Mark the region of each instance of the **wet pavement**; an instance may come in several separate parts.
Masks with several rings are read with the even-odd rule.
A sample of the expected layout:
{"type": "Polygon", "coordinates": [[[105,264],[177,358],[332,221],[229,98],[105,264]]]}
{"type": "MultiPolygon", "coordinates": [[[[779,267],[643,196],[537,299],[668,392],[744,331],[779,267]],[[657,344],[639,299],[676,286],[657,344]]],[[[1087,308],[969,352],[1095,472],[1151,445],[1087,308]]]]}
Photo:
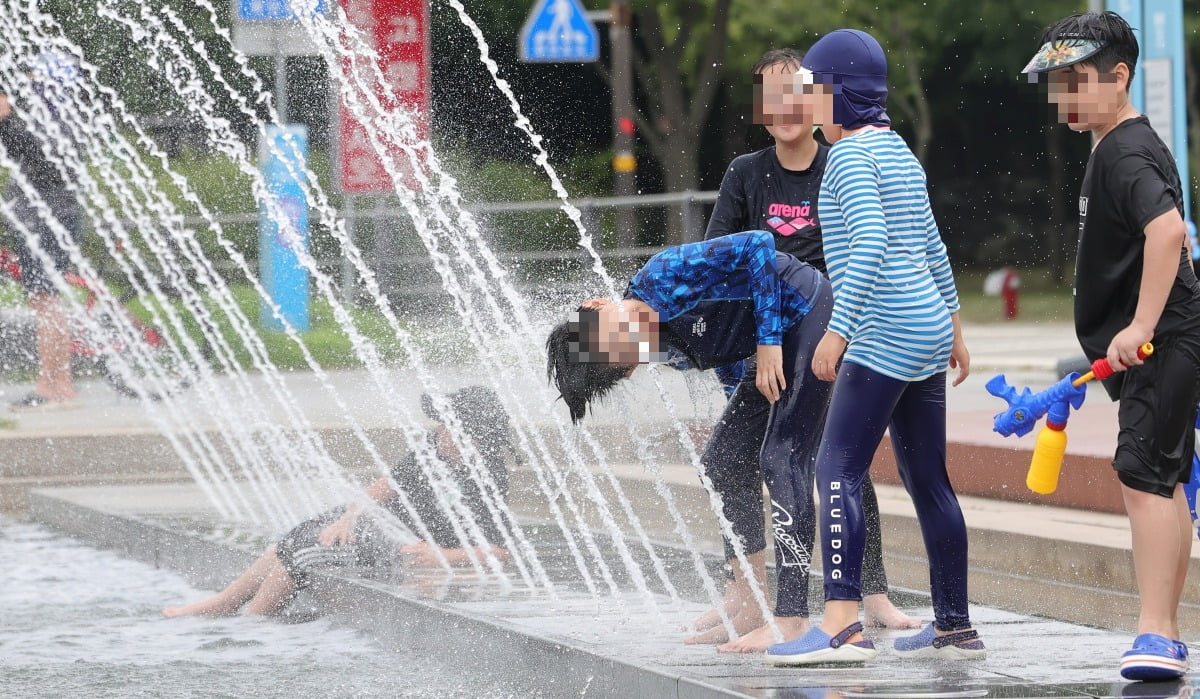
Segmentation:
{"type": "MultiPolygon", "coordinates": [[[[683,552],[660,549],[681,597],[673,601],[660,586],[649,595],[633,591],[627,579],[617,579],[621,593],[586,596],[552,527],[533,527],[531,536],[555,584],[556,596],[529,589],[516,580],[511,587],[470,573],[448,578],[439,571],[418,574],[392,570],[369,570],[366,582],[341,584],[332,606],[353,608],[355,595],[375,595],[370,616],[378,616],[379,594],[400,606],[397,617],[403,621],[406,605],[420,604],[422,613],[451,614],[442,624],[474,637],[488,638],[488,630],[501,629],[508,644],[525,652],[535,640],[556,649],[546,682],[561,682],[562,696],[618,696],[620,688],[672,687],[671,696],[840,697],[954,697],[1191,696],[1195,687],[1189,682],[1150,685],[1121,682],[1116,661],[1130,640],[1130,635],[977,605],[971,615],[989,648],[989,657],[977,662],[942,663],[902,660],[888,650],[898,632],[871,631],[881,651],[877,660],[863,667],[771,668],[760,657],[717,654],[711,647],[682,645],[682,626],[706,607],[683,552]],[[579,677],[569,671],[586,661],[598,664],[579,677]]],[[[65,489],[40,493],[33,515],[76,535],[126,549],[135,557],[155,529],[212,543],[227,551],[260,551],[271,536],[252,527],[216,522],[198,492],[186,485],[117,489],[65,489]]],[[[932,618],[927,597],[901,590],[893,595],[899,606],[920,619],[932,618]]],[[[402,621],[380,632],[385,644],[417,643],[402,621]]],[[[490,640],[485,647],[466,649],[474,655],[492,657],[503,650],[490,640]]],[[[163,558],[162,565],[186,568],[185,560],[163,558]]]]}

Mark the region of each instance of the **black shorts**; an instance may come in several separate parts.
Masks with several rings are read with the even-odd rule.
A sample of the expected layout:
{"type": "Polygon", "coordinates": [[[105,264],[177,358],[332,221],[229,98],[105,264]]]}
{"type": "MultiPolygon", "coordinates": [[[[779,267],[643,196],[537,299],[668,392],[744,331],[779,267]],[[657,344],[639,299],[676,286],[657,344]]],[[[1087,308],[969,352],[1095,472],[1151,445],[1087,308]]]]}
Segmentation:
{"type": "MultiPolygon", "coordinates": [[[[30,203],[21,191],[9,187],[8,200],[12,207],[14,216],[37,242],[38,247],[49,257],[52,268],[60,274],[66,271],[70,264],[69,254],[63,249],[49,224],[44,220],[36,207],[30,203]]],[[[33,252],[24,233],[10,226],[15,242],[15,249],[22,272],[22,285],[28,294],[47,294],[56,292],[51,275],[41,256],[33,252]]],[[[50,206],[51,212],[76,245],[83,239],[83,213],[74,200],[63,197],[46,197],[45,201],[50,206]]]]}
{"type": "Polygon", "coordinates": [[[393,564],[399,560],[398,551],[404,542],[389,536],[371,521],[371,516],[361,512],[356,521],[354,543],[348,546],[325,547],[320,545],[318,538],[321,532],[340,518],[345,513],[346,507],[338,507],[300,523],[286,534],[275,547],[276,554],[284,568],[293,579],[297,589],[306,589],[310,583],[308,573],[322,569],[353,567],[369,567],[393,564]]]}
{"type": "Polygon", "coordinates": [[[1121,483],[1135,490],[1172,498],[1177,485],[1190,481],[1195,443],[1195,424],[1200,393],[1200,337],[1169,338],[1156,345],[1154,354],[1142,365],[1128,370],[1121,388],[1118,412],[1119,434],[1113,464],[1121,483]]]}

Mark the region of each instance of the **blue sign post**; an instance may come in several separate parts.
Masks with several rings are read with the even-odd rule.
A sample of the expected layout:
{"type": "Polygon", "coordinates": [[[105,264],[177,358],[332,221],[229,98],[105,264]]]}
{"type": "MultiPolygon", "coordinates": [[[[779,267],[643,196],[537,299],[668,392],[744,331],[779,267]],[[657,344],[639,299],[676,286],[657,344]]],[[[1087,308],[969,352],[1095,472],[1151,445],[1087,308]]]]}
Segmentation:
{"type": "Polygon", "coordinates": [[[599,57],[599,35],[579,0],[537,0],[521,31],[519,45],[520,60],[527,62],[596,62],[599,57]]]}
{"type": "MultiPolygon", "coordinates": [[[[236,0],[237,21],[248,22],[274,21],[293,20],[297,18],[289,0],[236,0]]],[[[313,15],[325,15],[328,11],[328,0],[317,0],[313,15]]],[[[301,4],[305,0],[296,0],[301,4]]]]}
{"type": "Polygon", "coordinates": [[[1183,188],[1185,218],[1191,216],[1190,182],[1187,141],[1187,124],[1185,71],[1188,67],[1185,54],[1183,0],[1107,0],[1107,8],[1121,15],[1134,29],[1140,45],[1140,56],[1130,91],[1131,100],[1135,108],[1145,115],[1174,156],[1183,188]]]}
{"type": "MultiPolygon", "coordinates": [[[[303,125],[268,125],[260,143],[259,162],[269,189],[278,201],[277,211],[281,209],[290,224],[291,232],[277,220],[264,202],[259,202],[259,257],[260,279],[268,294],[280,308],[288,324],[300,331],[309,330],[309,274],[299,263],[296,250],[308,250],[308,203],[303,191],[305,164],[308,147],[307,130],[303,125]],[[295,240],[289,240],[294,230],[295,240]]],[[[263,302],[261,313],[261,325],[268,330],[283,330],[283,325],[263,302]]]]}

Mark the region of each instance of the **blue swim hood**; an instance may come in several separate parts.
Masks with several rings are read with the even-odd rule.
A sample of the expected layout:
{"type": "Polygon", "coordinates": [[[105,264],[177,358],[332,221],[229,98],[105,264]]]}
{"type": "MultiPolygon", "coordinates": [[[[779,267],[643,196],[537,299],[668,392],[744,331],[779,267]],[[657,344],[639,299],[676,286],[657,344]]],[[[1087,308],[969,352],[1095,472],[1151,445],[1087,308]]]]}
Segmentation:
{"type": "Polygon", "coordinates": [[[886,126],[891,124],[886,112],[887,88],[887,61],[882,48],[870,34],[854,29],[840,29],[827,34],[815,43],[805,54],[801,67],[812,72],[814,82],[833,85],[834,105],[834,122],[847,130],[869,125],[886,126]]]}

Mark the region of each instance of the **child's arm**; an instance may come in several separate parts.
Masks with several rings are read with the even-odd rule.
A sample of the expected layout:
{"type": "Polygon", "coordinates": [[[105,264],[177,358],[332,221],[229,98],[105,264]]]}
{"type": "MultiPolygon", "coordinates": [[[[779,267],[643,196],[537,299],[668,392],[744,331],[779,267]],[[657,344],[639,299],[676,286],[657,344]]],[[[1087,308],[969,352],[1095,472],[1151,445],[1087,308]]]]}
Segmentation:
{"type": "MultiPolygon", "coordinates": [[[[720,185],[718,196],[705,233],[706,240],[725,235],[745,231],[750,227],[749,222],[748,207],[742,175],[735,160],[728,167],[720,185]]],[[[728,365],[714,368],[714,372],[722,386],[727,398],[731,396],[746,370],[744,361],[728,365]]]]}
{"type": "Polygon", "coordinates": [[[1109,346],[1106,359],[1115,368],[1142,364],[1136,350],[1144,343],[1151,341],[1177,275],[1183,242],[1186,237],[1186,226],[1177,208],[1175,191],[1157,161],[1145,152],[1134,150],[1124,154],[1108,173],[1107,182],[1108,188],[1123,207],[1133,230],[1141,231],[1145,237],[1141,280],[1138,300],[1133,319],[1127,327],[1115,335],[1109,346]]]}
{"type": "Polygon", "coordinates": [[[727,169],[720,186],[717,199],[705,233],[705,240],[733,233],[741,232],[747,229],[747,206],[741,174],[734,161],[727,169]]]}
{"type": "Polygon", "coordinates": [[[930,270],[941,296],[950,312],[954,330],[954,342],[949,365],[958,372],[951,385],[956,386],[962,383],[970,373],[970,357],[963,338],[959,316],[960,305],[952,269],[945,244],[941,236],[927,196],[926,195],[925,208],[927,235],[926,259],[930,270]]]}
{"type": "MultiPolygon", "coordinates": [[[[318,543],[323,546],[349,545],[354,543],[354,531],[357,520],[359,507],[356,503],[351,503],[341,517],[322,530],[318,536],[318,543]]],[[[380,477],[368,488],[367,493],[370,498],[380,505],[385,505],[396,499],[397,495],[388,482],[387,478],[380,477]]]]}
{"type": "Polygon", "coordinates": [[[936,285],[951,314],[959,313],[960,305],[952,269],[945,244],[942,239],[927,196],[926,195],[925,210],[927,237],[926,260],[936,285]]]}
{"type": "Polygon", "coordinates": [[[1142,273],[1138,302],[1132,322],[1114,337],[1108,349],[1107,359],[1115,369],[1118,365],[1125,367],[1143,364],[1136,351],[1143,343],[1151,341],[1175,280],[1180,262],[1180,253],[1186,234],[1186,227],[1178,211],[1173,208],[1148,222],[1144,230],[1145,238],[1142,273]]]}
{"type": "MultiPolygon", "coordinates": [[[[423,541],[407,545],[400,548],[400,553],[405,556],[408,566],[429,568],[441,566],[435,550],[440,548],[441,552],[449,564],[453,566],[467,566],[471,564],[471,557],[467,550],[460,548],[441,548],[429,542],[423,541]]],[[[475,547],[474,551],[476,560],[483,560],[489,551],[501,563],[507,562],[511,555],[506,548],[496,546],[485,547],[475,547]]]]}
{"type": "Polygon", "coordinates": [[[845,243],[835,242],[832,246],[828,236],[825,243],[827,259],[842,246],[849,246],[849,255],[845,265],[838,275],[838,285],[829,330],[848,342],[852,339],[863,309],[872,295],[886,251],[888,237],[880,193],[880,173],[877,165],[863,149],[852,146],[835,149],[831,153],[825,177],[830,191],[842,212],[848,231],[845,243]]]}
{"type": "Polygon", "coordinates": [[[388,478],[382,477],[378,479],[368,488],[367,493],[370,498],[380,505],[385,505],[395,500],[398,496],[390,484],[388,478]]]}

